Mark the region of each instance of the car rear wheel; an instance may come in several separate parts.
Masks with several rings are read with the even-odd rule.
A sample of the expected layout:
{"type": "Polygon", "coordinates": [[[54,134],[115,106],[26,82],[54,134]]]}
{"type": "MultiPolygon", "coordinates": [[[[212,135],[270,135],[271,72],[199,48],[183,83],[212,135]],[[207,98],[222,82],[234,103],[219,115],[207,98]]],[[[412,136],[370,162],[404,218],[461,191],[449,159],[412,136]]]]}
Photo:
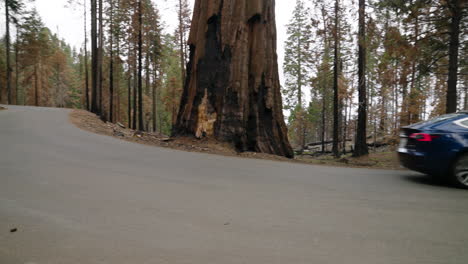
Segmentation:
{"type": "Polygon", "coordinates": [[[468,189],[468,154],[466,154],[462,156],[455,162],[453,169],[453,173],[452,178],[453,183],[459,187],[463,188],[468,189]]]}

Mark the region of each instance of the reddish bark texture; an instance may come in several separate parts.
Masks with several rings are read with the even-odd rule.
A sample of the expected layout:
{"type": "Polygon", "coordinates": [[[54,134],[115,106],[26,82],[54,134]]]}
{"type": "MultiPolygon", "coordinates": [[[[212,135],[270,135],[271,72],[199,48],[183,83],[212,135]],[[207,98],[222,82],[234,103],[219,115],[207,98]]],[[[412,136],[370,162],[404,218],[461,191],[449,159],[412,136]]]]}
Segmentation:
{"type": "Polygon", "coordinates": [[[187,75],[176,126],[174,128],[174,135],[194,135],[199,138],[204,137],[213,137],[219,140],[233,143],[239,151],[253,151],[289,157],[293,157],[293,152],[287,138],[287,131],[284,121],[278,71],[276,48],[275,0],[196,0],[189,42],[190,48],[190,60],[187,70],[187,75]]]}

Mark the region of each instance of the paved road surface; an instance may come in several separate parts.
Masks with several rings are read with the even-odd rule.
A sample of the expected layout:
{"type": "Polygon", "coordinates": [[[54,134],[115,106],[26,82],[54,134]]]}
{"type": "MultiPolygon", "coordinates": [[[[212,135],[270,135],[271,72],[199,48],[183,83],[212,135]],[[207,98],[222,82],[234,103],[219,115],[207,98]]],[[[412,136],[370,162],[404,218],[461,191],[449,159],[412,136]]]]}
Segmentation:
{"type": "Polygon", "coordinates": [[[228,264],[232,263],[261,264],[323,264],[438,263],[443,264],[468,263],[468,192],[434,184],[424,176],[410,172],[322,167],[191,153],[140,145],[82,131],[68,122],[68,111],[46,108],[10,107],[8,111],[0,111],[0,264],[7,264],[117,264],[228,264]]]}

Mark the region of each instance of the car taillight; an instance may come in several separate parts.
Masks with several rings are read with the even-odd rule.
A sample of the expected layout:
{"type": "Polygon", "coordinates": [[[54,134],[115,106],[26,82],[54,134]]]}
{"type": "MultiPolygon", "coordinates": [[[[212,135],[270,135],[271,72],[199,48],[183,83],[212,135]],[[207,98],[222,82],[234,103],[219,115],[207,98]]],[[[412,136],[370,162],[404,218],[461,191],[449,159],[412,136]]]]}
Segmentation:
{"type": "Polygon", "coordinates": [[[430,142],[435,139],[440,137],[440,135],[433,135],[425,133],[414,133],[409,136],[409,137],[418,141],[425,142],[430,142]]]}

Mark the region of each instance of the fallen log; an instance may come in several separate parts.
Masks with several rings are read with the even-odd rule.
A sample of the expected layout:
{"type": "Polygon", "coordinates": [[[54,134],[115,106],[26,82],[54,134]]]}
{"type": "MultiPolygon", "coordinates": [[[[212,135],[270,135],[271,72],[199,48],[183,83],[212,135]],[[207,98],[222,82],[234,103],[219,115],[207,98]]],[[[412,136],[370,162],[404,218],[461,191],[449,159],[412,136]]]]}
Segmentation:
{"type": "MultiPolygon", "coordinates": [[[[334,143],[333,142],[332,139],[331,141],[327,141],[323,142],[322,141],[318,142],[314,142],[306,144],[306,146],[311,146],[309,147],[315,146],[319,146],[323,144],[324,143],[325,145],[330,144],[334,143]]],[[[354,140],[348,139],[347,138],[346,142],[351,142],[354,140]]]]}

